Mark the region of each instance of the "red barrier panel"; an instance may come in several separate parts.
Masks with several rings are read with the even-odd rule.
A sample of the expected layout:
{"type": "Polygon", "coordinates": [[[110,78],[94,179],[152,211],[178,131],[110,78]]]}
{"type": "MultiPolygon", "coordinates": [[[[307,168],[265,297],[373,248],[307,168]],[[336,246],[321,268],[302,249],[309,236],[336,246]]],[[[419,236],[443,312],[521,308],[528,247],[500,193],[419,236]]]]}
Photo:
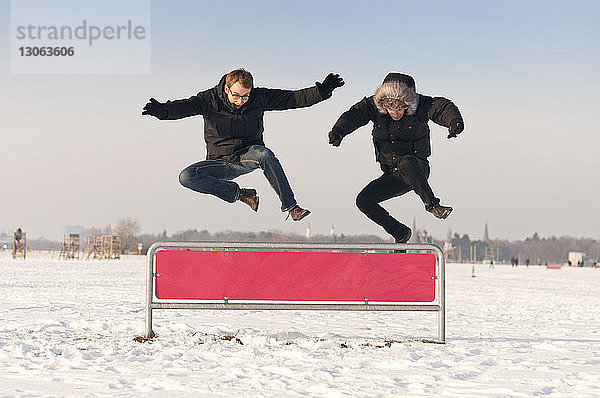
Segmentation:
{"type": "Polygon", "coordinates": [[[306,301],[345,301],[364,302],[365,298],[370,302],[431,302],[435,300],[435,289],[436,255],[426,253],[373,253],[225,251],[173,250],[161,250],[156,253],[155,296],[160,299],[221,301],[225,300],[306,301]]]}

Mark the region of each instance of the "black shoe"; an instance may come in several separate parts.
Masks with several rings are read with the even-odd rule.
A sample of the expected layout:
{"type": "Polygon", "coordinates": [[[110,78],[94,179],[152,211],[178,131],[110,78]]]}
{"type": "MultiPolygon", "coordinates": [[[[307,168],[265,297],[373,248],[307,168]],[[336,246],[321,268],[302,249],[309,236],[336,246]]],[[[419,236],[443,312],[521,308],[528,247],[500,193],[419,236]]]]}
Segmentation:
{"type": "Polygon", "coordinates": [[[257,212],[258,210],[259,202],[259,198],[257,195],[257,190],[253,189],[240,188],[240,192],[238,200],[250,206],[253,211],[257,212]]]}
{"type": "MultiPolygon", "coordinates": [[[[411,229],[407,226],[403,224],[400,226],[402,227],[400,232],[395,236],[394,235],[395,243],[407,243],[410,239],[412,235],[412,233],[411,229]]],[[[406,253],[408,252],[404,249],[400,250],[393,250],[393,253],[406,253]]]]}
{"type": "Polygon", "coordinates": [[[411,229],[407,226],[402,224],[402,228],[400,232],[396,235],[394,235],[395,243],[407,243],[410,239],[412,235],[412,233],[411,229]]]}
{"type": "Polygon", "coordinates": [[[301,208],[300,206],[296,205],[295,207],[290,210],[289,211],[288,216],[286,217],[286,221],[291,215],[293,221],[300,221],[311,213],[310,210],[301,208]]]}

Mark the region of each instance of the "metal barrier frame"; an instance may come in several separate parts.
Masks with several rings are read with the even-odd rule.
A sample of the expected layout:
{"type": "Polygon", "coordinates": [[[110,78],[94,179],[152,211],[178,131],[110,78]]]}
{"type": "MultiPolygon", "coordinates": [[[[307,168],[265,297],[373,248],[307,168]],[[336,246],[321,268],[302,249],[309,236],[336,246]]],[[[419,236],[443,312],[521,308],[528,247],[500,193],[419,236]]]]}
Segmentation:
{"type": "Polygon", "coordinates": [[[210,242],[206,242],[156,242],[148,249],[147,256],[145,323],[145,332],[144,337],[149,339],[155,337],[152,327],[152,310],[157,309],[195,309],[218,310],[327,310],[350,311],[438,311],[438,343],[445,343],[445,256],[443,251],[440,247],[430,244],[378,244],[374,243],[356,244],[306,243],[210,242]],[[165,250],[194,250],[197,249],[213,249],[228,250],[261,249],[271,251],[321,250],[326,251],[357,251],[361,252],[376,251],[408,250],[412,252],[428,252],[436,255],[437,303],[427,304],[384,304],[358,303],[354,304],[334,303],[327,304],[315,303],[230,303],[225,301],[218,303],[173,302],[155,301],[154,287],[155,277],[155,256],[158,251],[165,250]]]}

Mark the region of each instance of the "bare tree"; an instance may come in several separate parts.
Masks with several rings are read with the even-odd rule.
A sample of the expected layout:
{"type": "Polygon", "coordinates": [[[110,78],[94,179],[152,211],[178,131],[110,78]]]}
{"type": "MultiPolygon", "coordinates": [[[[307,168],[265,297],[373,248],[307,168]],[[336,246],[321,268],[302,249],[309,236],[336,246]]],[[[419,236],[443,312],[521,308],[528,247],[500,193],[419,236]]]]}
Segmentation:
{"type": "Polygon", "coordinates": [[[120,237],[122,250],[128,250],[136,246],[136,235],[140,232],[140,227],[139,223],[137,219],[133,217],[123,217],[117,221],[117,223],[114,229],[116,235],[120,237]]]}

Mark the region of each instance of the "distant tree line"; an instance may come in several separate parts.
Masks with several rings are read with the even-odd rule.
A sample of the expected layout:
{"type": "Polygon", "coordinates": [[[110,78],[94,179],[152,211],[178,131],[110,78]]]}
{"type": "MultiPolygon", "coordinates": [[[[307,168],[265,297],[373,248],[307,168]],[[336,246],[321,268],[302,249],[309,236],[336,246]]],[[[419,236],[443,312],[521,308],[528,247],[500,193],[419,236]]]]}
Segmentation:
{"type": "MultiPolygon", "coordinates": [[[[498,239],[485,241],[479,240],[471,241],[468,235],[459,236],[456,232],[452,237],[450,250],[446,249],[449,260],[463,262],[484,261],[494,259],[501,262],[507,262],[513,258],[518,260],[520,264],[524,264],[527,259],[532,264],[556,264],[567,263],[568,253],[573,251],[585,253],[586,265],[598,264],[600,257],[600,241],[587,238],[560,237],[542,238],[536,233],[522,241],[512,241],[498,239]]],[[[443,247],[446,242],[433,240],[437,244],[443,247]]]]}
{"type": "MultiPolygon", "coordinates": [[[[450,233],[446,240],[439,240],[425,235],[425,243],[433,243],[445,249],[449,261],[463,262],[486,261],[508,262],[513,258],[523,265],[528,258],[532,265],[539,264],[561,264],[567,262],[569,251],[585,252],[586,264],[598,263],[600,258],[600,241],[587,238],[560,237],[542,238],[536,233],[524,240],[512,241],[498,239],[492,240],[471,240],[467,234],[450,233]]],[[[139,234],[139,223],[133,218],[121,218],[113,229],[109,226],[102,228],[84,228],[81,238],[83,250],[88,236],[111,234],[120,236],[123,252],[137,252],[138,243],[142,244],[142,255],[156,241],[217,241],[303,243],[391,243],[392,240],[369,234],[351,235],[340,234],[333,235],[319,234],[308,237],[303,235],[275,230],[254,232],[233,231],[229,230],[212,233],[206,230],[189,229],[168,235],[166,230],[157,234],[139,234]]],[[[60,250],[62,242],[48,240],[44,238],[36,239],[28,238],[27,244],[29,249],[38,250],[60,250]]]]}
{"type": "Polygon", "coordinates": [[[275,230],[271,231],[247,232],[233,231],[229,230],[213,233],[203,230],[199,231],[195,229],[191,230],[180,231],[168,236],[166,230],[159,234],[154,235],[150,234],[139,235],[139,240],[143,245],[143,252],[145,253],[149,246],[158,241],[217,241],[240,242],[259,242],[294,243],[388,243],[392,240],[387,240],[375,235],[368,234],[354,235],[347,235],[343,234],[331,236],[332,235],[314,235],[309,238],[300,234],[284,232],[275,230]]]}

